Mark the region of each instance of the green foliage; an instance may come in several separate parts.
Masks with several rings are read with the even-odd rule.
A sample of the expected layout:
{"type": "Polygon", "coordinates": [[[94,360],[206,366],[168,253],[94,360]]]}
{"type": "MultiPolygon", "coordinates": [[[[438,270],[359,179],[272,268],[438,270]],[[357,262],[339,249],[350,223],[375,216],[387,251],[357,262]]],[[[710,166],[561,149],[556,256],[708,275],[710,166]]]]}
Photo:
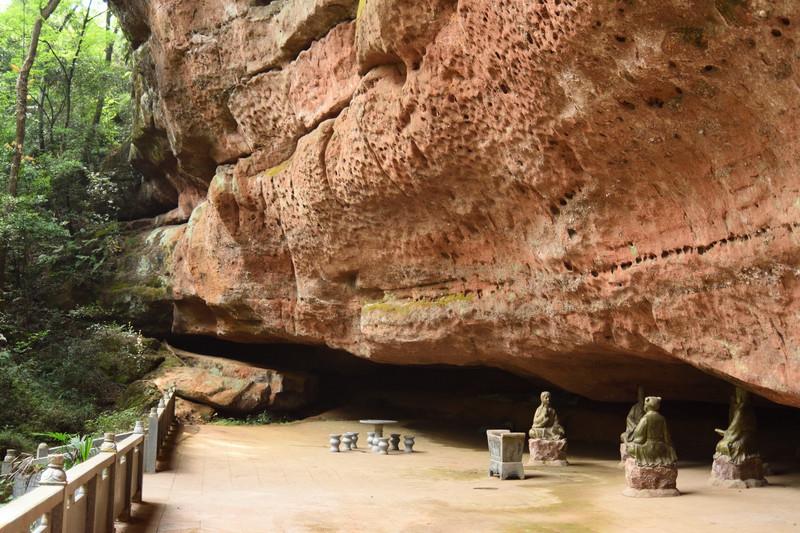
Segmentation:
{"type": "Polygon", "coordinates": [[[137,420],[141,420],[144,410],[142,407],[138,406],[120,410],[111,410],[100,414],[86,424],[86,428],[94,434],[101,434],[107,432],[121,433],[132,429],[137,420]]]}
{"type": "MultiPolygon", "coordinates": [[[[152,343],[128,326],[113,324],[86,324],[68,321],[63,314],[54,314],[51,318],[53,322],[45,334],[32,341],[28,337],[0,352],[0,390],[4,391],[4,408],[0,410],[0,427],[7,427],[19,436],[36,436],[36,433],[51,432],[43,436],[50,441],[58,441],[56,432],[75,433],[83,431],[100,432],[104,430],[130,429],[136,418],[146,410],[146,400],[122,407],[128,411],[115,415],[110,413],[123,396],[127,386],[155,368],[164,359],[152,343]],[[67,325],[67,329],[58,329],[56,324],[67,325]]],[[[11,445],[10,432],[5,435],[0,431],[0,448],[11,445]]],[[[30,438],[24,449],[30,449],[30,438]]]]}
{"type": "Polygon", "coordinates": [[[43,432],[39,433],[33,433],[32,435],[36,437],[41,437],[45,438],[48,443],[56,442],[59,445],[65,445],[71,440],[71,435],[67,433],[61,432],[43,432]]]}
{"type": "MultiPolygon", "coordinates": [[[[112,323],[110,313],[97,304],[98,289],[107,283],[109,265],[122,246],[117,216],[122,203],[118,175],[129,181],[131,172],[119,154],[124,152],[131,125],[129,50],[113,18],[107,15],[107,4],[98,1],[64,0],[44,25],[30,79],[24,159],[16,196],[5,193],[15,134],[15,86],[38,7],[27,0],[10,0],[0,12],[0,231],[0,398],[0,445],[30,450],[36,437],[58,443],[70,435],[132,425],[135,409],[145,410],[142,404],[123,406],[121,414],[112,411],[128,385],[142,377],[162,360],[157,348],[128,326],[112,323]]],[[[74,442],[77,459],[85,455],[85,438],[74,442]]]]}
{"type": "Polygon", "coordinates": [[[34,450],[37,445],[36,441],[30,436],[10,427],[7,427],[0,429],[0,449],[4,457],[5,449],[12,448],[18,450],[34,450]]]}

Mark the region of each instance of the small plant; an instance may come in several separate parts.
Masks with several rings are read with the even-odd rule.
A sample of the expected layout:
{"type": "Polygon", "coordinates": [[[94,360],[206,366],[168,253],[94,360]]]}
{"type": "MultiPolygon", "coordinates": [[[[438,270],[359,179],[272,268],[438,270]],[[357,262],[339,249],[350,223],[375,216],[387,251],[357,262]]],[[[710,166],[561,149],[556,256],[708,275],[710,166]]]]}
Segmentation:
{"type": "Polygon", "coordinates": [[[66,445],[70,440],[72,436],[70,434],[61,432],[42,432],[38,433],[32,433],[32,436],[45,438],[48,441],[56,443],[60,445],[66,445]]]}
{"type": "Polygon", "coordinates": [[[45,432],[43,433],[34,433],[33,435],[45,438],[47,440],[66,447],[65,456],[65,468],[68,469],[91,458],[94,438],[90,435],[72,435],[60,432],[45,432]]]}
{"type": "Polygon", "coordinates": [[[14,484],[13,479],[8,476],[0,476],[0,504],[6,503],[12,499],[13,493],[13,486],[14,484]]]}
{"type": "Polygon", "coordinates": [[[92,456],[93,438],[89,435],[73,435],[70,439],[67,445],[67,452],[65,456],[66,469],[86,461],[92,456]]]}
{"type": "Polygon", "coordinates": [[[6,503],[13,498],[14,487],[18,479],[26,480],[25,491],[29,490],[35,479],[34,474],[41,470],[41,466],[35,464],[33,456],[23,453],[17,460],[12,463],[11,470],[4,475],[0,476],[0,504],[6,503]]]}
{"type": "Polygon", "coordinates": [[[247,415],[243,418],[221,417],[213,419],[211,423],[216,425],[231,426],[254,425],[264,425],[276,423],[285,423],[289,421],[289,419],[285,417],[275,418],[270,412],[265,411],[260,413],[247,415]]]}

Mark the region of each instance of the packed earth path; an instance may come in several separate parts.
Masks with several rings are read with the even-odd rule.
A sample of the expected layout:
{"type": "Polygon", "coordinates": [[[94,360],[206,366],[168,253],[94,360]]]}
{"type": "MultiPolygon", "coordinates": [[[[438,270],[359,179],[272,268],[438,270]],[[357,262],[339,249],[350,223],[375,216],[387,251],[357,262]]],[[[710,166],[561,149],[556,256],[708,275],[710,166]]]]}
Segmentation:
{"type": "Polygon", "coordinates": [[[361,432],[358,451],[330,453],[328,434],[362,430],[356,417],[339,420],[326,416],[293,423],[256,426],[186,426],[176,435],[176,447],[157,475],[145,476],[144,504],[134,508],[134,522],[117,528],[124,533],[208,533],[336,531],[401,532],[423,531],[448,532],[499,531],[503,532],[622,531],[694,532],[703,531],[797,531],[800,526],[800,474],[769,475],[770,487],[747,490],[717,489],[707,485],[710,464],[680,464],[678,487],[684,495],[676,498],[632,499],[622,496],[624,473],[607,452],[601,460],[587,453],[571,455],[569,467],[527,467],[525,481],[487,478],[488,452],[479,432],[435,429],[424,423],[388,426],[384,433],[416,434],[415,453],[371,454],[366,448],[366,434],[361,432]]]}

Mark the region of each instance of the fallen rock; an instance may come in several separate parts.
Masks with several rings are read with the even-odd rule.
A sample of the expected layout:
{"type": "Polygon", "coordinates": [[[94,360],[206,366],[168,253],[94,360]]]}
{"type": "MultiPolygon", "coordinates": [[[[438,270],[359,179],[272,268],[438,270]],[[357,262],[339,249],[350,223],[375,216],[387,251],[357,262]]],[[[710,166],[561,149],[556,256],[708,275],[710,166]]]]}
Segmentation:
{"type": "Polygon", "coordinates": [[[176,398],[175,411],[175,415],[177,419],[186,424],[202,424],[211,421],[216,414],[216,410],[210,406],[197,403],[181,398],[176,398]]]}
{"type": "Polygon", "coordinates": [[[184,362],[183,366],[176,365],[165,369],[153,380],[161,390],[174,384],[177,396],[193,403],[210,407],[224,414],[244,415],[268,411],[293,411],[306,406],[316,398],[317,388],[317,378],[301,372],[285,372],[222,358],[200,355],[173,349],[174,353],[184,362]]]}

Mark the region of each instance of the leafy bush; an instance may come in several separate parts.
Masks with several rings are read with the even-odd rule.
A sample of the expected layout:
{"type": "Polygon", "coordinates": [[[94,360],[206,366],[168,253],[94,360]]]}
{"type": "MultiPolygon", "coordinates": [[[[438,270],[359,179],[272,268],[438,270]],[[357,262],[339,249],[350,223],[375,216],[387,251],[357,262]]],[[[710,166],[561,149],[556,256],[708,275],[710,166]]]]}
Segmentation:
{"type": "MultiPolygon", "coordinates": [[[[5,406],[0,411],[0,427],[13,428],[13,434],[20,436],[31,435],[36,432],[63,432],[68,433],[113,431],[130,429],[138,416],[142,415],[153,398],[148,396],[133,404],[121,406],[123,412],[113,413],[116,403],[123,399],[127,387],[155,368],[164,359],[155,348],[159,347],[128,326],[113,324],[97,324],[81,325],[73,323],[67,330],[59,330],[56,326],[22,338],[9,349],[0,351],[0,363],[4,370],[0,375],[0,389],[5,392],[5,406]]],[[[4,434],[0,432],[0,446],[7,444],[2,440],[4,434]]],[[[29,439],[24,449],[31,449],[29,439]]]]}

